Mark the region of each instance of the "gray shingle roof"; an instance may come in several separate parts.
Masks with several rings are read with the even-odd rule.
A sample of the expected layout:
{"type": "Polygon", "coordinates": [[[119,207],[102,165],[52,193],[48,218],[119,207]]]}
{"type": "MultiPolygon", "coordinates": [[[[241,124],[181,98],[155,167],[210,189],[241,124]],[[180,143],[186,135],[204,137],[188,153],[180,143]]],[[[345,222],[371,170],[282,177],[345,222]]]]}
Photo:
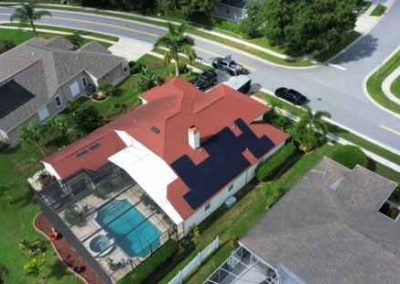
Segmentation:
{"type": "MultiPolygon", "coordinates": [[[[55,37],[48,40],[40,38],[34,38],[0,55],[0,85],[1,85],[13,79],[24,88],[31,92],[36,97],[25,104],[21,105],[19,109],[0,120],[0,128],[6,131],[13,129],[17,125],[37,112],[40,106],[47,103],[56,93],[61,86],[78,74],[84,71],[98,78],[103,76],[125,61],[124,59],[113,55],[98,43],[90,43],[77,50],[73,50],[73,46],[69,41],[62,37],[55,37]]],[[[2,98],[0,93],[0,104],[2,98]]]]}
{"type": "Polygon", "coordinates": [[[284,266],[307,283],[329,284],[334,283],[400,283],[400,225],[377,211],[396,186],[396,184],[361,167],[357,167],[352,171],[334,162],[328,158],[324,158],[319,165],[309,172],[298,185],[289,192],[275,205],[249,234],[241,240],[244,245],[264,259],[270,264],[276,267],[284,266]]]}

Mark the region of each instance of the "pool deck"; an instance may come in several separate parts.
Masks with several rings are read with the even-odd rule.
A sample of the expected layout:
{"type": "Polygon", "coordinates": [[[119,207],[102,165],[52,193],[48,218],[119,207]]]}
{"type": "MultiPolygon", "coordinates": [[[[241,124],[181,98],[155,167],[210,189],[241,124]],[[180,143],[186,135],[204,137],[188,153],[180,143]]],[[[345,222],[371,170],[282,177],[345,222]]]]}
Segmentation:
{"type": "MultiPolygon", "coordinates": [[[[90,212],[87,216],[84,224],[74,225],[69,228],[92,256],[100,265],[107,274],[112,278],[114,282],[118,281],[146,259],[148,257],[131,257],[116,243],[112,249],[108,252],[101,255],[90,250],[89,244],[92,239],[99,235],[108,235],[108,232],[102,228],[96,220],[98,210],[113,199],[116,200],[126,200],[130,203],[151,223],[160,231],[160,247],[169,240],[169,232],[171,225],[165,218],[162,213],[160,213],[147,203],[143,201],[143,195],[145,194],[138,185],[134,185],[129,189],[125,191],[117,191],[112,193],[105,199],[100,198],[92,194],[84,198],[77,203],[78,206],[86,208],[90,212]],[[110,262],[114,263],[119,263],[118,269],[112,269],[110,262]]],[[[65,211],[60,211],[59,216],[65,221],[64,215],[65,211]]]]}

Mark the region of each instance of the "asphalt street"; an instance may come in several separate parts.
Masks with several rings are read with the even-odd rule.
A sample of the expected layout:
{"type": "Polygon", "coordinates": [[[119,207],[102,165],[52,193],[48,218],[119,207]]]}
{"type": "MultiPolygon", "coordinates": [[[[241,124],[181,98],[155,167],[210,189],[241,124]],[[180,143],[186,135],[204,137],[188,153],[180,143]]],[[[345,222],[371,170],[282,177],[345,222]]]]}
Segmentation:
{"type": "MultiPolygon", "coordinates": [[[[213,42],[196,37],[195,42],[198,55],[206,59],[216,56],[231,54],[234,59],[248,67],[253,81],[260,84],[267,89],[272,90],[281,86],[292,87],[310,97],[310,104],[314,109],[329,111],[332,115],[332,119],[394,149],[400,151],[400,116],[396,116],[383,110],[371,102],[364,90],[365,78],[400,46],[400,35],[399,31],[400,17],[400,1],[395,1],[392,7],[378,24],[371,32],[338,56],[327,65],[304,69],[293,69],[276,66],[235,49],[225,46],[221,46],[213,42]]],[[[107,34],[131,38],[153,44],[159,36],[165,33],[166,29],[162,27],[156,27],[137,22],[97,15],[52,10],[53,17],[41,19],[38,24],[52,25],[87,30],[107,34]]],[[[13,9],[0,7],[0,21],[8,21],[13,9]]]]}

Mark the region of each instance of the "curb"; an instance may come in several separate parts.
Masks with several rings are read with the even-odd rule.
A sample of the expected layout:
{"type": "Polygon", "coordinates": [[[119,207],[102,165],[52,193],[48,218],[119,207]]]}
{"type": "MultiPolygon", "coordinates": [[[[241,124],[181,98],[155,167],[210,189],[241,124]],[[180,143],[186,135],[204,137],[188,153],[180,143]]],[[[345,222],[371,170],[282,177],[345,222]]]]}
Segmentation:
{"type": "Polygon", "coordinates": [[[363,83],[363,91],[365,95],[368,99],[369,101],[382,110],[390,114],[395,117],[400,119],[400,114],[397,113],[388,109],[376,101],[375,100],[369,93],[367,88],[367,84],[368,80],[394,56],[399,50],[400,52],[400,47],[399,47],[391,53],[389,55],[386,59],[382,62],[365,77],[363,83]]]}

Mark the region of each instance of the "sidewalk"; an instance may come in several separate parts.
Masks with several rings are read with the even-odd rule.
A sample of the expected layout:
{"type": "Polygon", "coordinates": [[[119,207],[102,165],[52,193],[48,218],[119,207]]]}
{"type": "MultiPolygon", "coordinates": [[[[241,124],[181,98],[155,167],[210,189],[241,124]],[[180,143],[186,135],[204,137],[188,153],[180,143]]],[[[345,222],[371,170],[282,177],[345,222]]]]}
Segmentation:
{"type": "Polygon", "coordinates": [[[392,72],[389,76],[385,78],[382,84],[382,89],[386,97],[387,97],[396,104],[400,105],[400,99],[394,95],[391,91],[391,86],[394,81],[400,76],[400,65],[396,70],[392,72]]]}

